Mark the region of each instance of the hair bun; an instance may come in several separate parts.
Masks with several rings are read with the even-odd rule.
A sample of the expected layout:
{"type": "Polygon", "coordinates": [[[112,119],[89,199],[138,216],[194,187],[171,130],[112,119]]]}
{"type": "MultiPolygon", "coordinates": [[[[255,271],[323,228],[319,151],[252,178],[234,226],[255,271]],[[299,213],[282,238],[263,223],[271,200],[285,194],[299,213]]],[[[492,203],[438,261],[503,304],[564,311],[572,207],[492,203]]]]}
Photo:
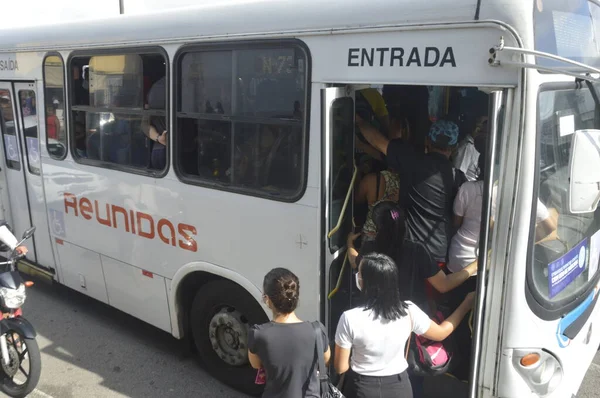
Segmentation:
{"type": "Polygon", "coordinates": [[[265,292],[271,301],[276,310],[281,313],[289,313],[295,310],[299,300],[299,295],[300,287],[298,277],[288,270],[283,268],[276,268],[272,270],[265,276],[264,287],[265,292]]]}
{"type": "Polygon", "coordinates": [[[298,292],[297,289],[297,284],[294,280],[289,280],[284,282],[283,287],[283,291],[284,295],[287,299],[291,300],[297,297],[298,292]]]}

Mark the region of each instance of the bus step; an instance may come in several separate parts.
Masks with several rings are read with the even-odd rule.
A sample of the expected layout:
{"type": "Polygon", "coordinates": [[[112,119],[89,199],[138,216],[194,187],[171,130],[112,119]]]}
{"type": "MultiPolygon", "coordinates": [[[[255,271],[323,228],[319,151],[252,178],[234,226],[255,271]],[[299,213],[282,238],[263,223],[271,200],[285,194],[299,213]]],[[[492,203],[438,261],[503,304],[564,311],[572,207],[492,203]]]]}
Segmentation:
{"type": "Polygon", "coordinates": [[[41,281],[52,285],[54,278],[55,270],[37,265],[26,260],[20,260],[17,266],[18,270],[22,273],[35,277],[41,281]]]}

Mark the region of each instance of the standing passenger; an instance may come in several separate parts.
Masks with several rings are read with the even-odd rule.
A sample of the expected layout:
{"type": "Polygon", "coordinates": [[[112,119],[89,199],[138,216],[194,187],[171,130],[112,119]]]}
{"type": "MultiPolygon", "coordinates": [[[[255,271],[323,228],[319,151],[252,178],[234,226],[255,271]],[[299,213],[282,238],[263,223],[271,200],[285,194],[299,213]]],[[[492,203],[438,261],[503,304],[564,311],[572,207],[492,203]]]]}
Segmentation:
{"type": "Polygon", "coordinates": [[[478,154],[477,166],[474,175],[478,176],[476,181],[469,181],[461,186],[455,199],[453,208],[454,214],[454,225],[457,231],[450,242],[448,268],[452,272],[457,272],[461,270],[466,266],[476,260],[476,249],[479,242],[484,184],[486,157],[486,144],[487,140],[485,136],[479,136],[477,139],[478,147],[473,146],[473,150],[478,154]]]}
{"type": "Polygon", "coordinates": [[[385,155],[388,166],[398,172],[401,184],[400,190],[408,190],[406,201],[406,215],[407,237],[412,240],[422,242],[438,262],[445,263],[449,241],[452,236],[452,207],[458,188],[465,180],[464,174],[459,170],[454,169],[449,158],[458,139],[458,128],[455,123],[443,120],[439,120],[431,126],[426,142],[427,155],[417,153],[411,145],[399,139],[389,140],[374,128],[366,123],[357,115],[357,122],[360,130],[370,144],[385,155]]]}
{"type": "MultiPolygon", "coordinates": [[[[263,284],[263,299],[265,303],[273,312],[273,320],[265,324],[253,326],[249,332],[248,339],[249,359],[252,366],[256,369],[264,368],[266,375],[266,384],[263,397],[283,397],[288,398],[321,397],[319,381],[316,373],[318,365],[316,353],[316,336],[312,323],[300,320],[294,312],[299,300],[299,281],[296,275],[284,268],[275,268],[265,276],[263,284]]],[[[331,355],[327,334],[324,326],[320,323],[322,340],[325,351],[323,354],[326,365],[331,355]]]]}
{"type": "Polygon", "coordinates": [[[360,261],[360,257],[373,252],[387,255],[393,259],[398,268],[401,300],[409,300],[427,311],[427,300],[425,288],[425,281],[429,282],[434,289],[441,293],[449,292],[467,281],[477,271],[477,262],[474,261],[459,272],[448,275],[438,267],[436,262],[422,243],[405,239],[405,223],[402,211],[393,202],[382,202],[374,207],[372,214],[376,231],[375,240],[363,242],[360,255],[356,250],[354,244],[357,234],[350,234],[347,243],[349,260],[353,269],[360,261]]]}
{"type": "Polygon", "coordinates": [[[401,301],[398,280],[398,270],[392,259],[385,255],[373,253],[362,257],[356,277],[356,282],[365,300],[365,304],[343,313],[337,327],[334,365],[338,373],[349,372],[345,379],[344,395],[348,398],[360,397],[365,398],[413,398],[411,384],[407,372],[408,364],[405,357],[407,340],[412,332],[435,341],[442,341],[452,333],[472,307],[474,296],[471,292],[452,315],[439,325],[433,321],[411,301],[401,301]]]}

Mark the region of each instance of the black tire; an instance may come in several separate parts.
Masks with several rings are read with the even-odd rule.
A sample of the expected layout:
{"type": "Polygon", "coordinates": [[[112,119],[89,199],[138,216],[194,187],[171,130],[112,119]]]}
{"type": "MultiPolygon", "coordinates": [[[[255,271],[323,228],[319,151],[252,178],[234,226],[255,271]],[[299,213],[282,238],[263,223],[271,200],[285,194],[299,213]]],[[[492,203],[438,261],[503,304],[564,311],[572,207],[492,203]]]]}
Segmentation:
{"type": "Polygon", "coordinates": [[[0,390],[10,397],[17,398],[21,398],[25,397],[35,389],[39,381],[41,372],[41,357],[38,344],[35,339],[27,339],[20,335],[19,337],[26,345],[29,358],[29,376],[24,384],[18,384],[14,383],[13,379],[6,375],[0,367],[0,390]]]}
{"type": "Polygon", "coordinates": [[[225,307],[234,308],[246,317],[248,326],[263,323],[268,321],[263,310],[253,297],[238,285],[228,281],[215,281],[204,285],[197,293],[190,308],[190,328],[200,360],[204,363],[207,371],[222,382],[241,392],[255,396],[262,394],[264,386],[255,384],[257,371],[248,364],[241,366],[232,366],[221,359],[214,350],[209,337],[209,330],[210,322],[214,315],[225,307]]]}

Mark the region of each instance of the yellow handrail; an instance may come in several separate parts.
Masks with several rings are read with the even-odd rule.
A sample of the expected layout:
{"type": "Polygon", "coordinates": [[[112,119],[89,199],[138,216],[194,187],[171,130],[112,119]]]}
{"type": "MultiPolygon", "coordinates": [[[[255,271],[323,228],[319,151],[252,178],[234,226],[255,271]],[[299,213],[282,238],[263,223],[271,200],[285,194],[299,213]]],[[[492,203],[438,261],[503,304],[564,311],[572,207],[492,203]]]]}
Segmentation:
{"type": "Polygon", "coordinates": [[[341,211],[336,226],[328,233],[327,237],[330,238],[339,230],[343,221],[345,212],[353,189],[357,174],[358,169],[355,164],[352,179],[341,211]]]}
{"type": "MultiPolygon", "coordinates": [[[[348,255],[348,250],[346,250],[345,258],[339,273],[335,288],[328,294],[328,299],[330,300],[338,291],[342,281],[342,277],[344,273],[345,269],[347,263],[349,258],[348,255]]],[[[353,227],[356,227],[355,221],[353,217],[352,221],[353,227]]]]}
{"type": "Polygon", "coordinates": [[[348,252],[346,252],[345,256],[336,284],[335,288],[328,294],[328,299],[330,300],[338,291],[342,281],[342,277],[348,260],[348,252]]]}

